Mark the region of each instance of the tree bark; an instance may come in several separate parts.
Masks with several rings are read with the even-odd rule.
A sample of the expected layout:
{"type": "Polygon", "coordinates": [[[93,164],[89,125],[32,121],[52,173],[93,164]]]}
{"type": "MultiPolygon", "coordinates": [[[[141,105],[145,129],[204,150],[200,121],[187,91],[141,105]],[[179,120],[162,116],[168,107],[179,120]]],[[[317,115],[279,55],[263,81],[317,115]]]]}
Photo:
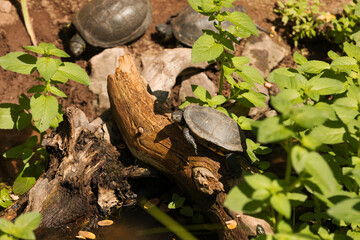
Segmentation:
{"type": "Polygon", "coordinates": [[[181,129],[173,123],[170,116],[147,90],[147,85],[137,70],[133,59],[128,54],[119,58],[119,65],[114,75],[108,77],[108,90],[113,117],[129,149],[135,157],[161,171],[185,189],[197,204],[202,207],[211,219],[222,226],[219,232],[220,239],[246,239],[250,236],[256,235],[256,225],[261,223],[266,230],[270,228],[264,221],[259,220],[253,221],[248,221],[249,217],[226,210],[223,206],[226,194],[230,187],[227,183],[225,162],[224,158],[205,147],[198,145],[198,155],[195,155],[192,146],[185,141],[181,129]],[[235,228],[229,227],[229,221],[238,223],[235,228]]]}

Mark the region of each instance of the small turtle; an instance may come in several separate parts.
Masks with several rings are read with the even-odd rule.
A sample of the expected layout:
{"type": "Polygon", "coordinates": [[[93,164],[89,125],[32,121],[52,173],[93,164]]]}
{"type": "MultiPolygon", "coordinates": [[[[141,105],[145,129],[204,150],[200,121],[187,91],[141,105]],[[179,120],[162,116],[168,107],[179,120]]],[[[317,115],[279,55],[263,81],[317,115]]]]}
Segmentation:
{"type": "Polygon", "coordinates": [[[84,52],[86,44],[85,41],[92,46],[106,48],[113,47],[130,42],[140,37],[147,29],[150,25],[152,18],[152,10],[150,0],[93,0],[83,6],[75,16],[73,23],[78,32],[70,39],[70,50],[74,56],[79,56],[84,52]]]}
{"type": "MultiPolygon", "coordinates": [[[[170,40],[174,36],[178,41],[187,46],[191,47],[198,38],[203,35],[203,29],[211,30],[215,31],[214,22],[208,20],[208,16],[205,16],[196,11],[189,5],[188,5],[175,15],[168,20],[166,24],[162,24],[156,25],[156,29],[160,36],[162,40],[166,42],[170,40]]],[[[243,6],[235,6],[232,8],[222,8],[229,12],[240,11],[245,13],[246,11],[243,6]]],[[[228,29],[231,23],[225,20],[222,25],[223,29],[228,29]]],[[[271,33],[260,26],[257,26],[258,29],[266,32],[271,33]]]]}
{"type": "Polygon", "coordinates": [[[212,108],[195,105],[189,105],[183,110],[178,110],[172,113],[172,120],[183,126],[183,133],[185,138],[194,148],[195,154],[197,154],[197,146],[196,141],[222,155],[227,155],[228,159],[230,153],[239,152],[245,152],[246,150],[245,134],[236,122],[225,114],[212,108]]]}

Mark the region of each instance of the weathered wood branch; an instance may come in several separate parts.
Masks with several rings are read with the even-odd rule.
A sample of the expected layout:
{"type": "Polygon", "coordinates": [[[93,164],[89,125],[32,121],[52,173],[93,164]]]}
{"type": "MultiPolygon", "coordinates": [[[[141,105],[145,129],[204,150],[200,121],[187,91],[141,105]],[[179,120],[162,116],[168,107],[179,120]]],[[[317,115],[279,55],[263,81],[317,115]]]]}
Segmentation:
{"type": "Polygon", "coordinates": [[[222,239],[247,239],[252,235],[256,235],[255,229],[258,222],[268,229],[264,221],[248,221],[249,217],[232,213],[222,206],[228,189],[225,174],[225,162],[223,158],[206,148],[200,145],[198,151],[198,155],[195,155],[192,146],[185,141],[181,131],[171,120],[170,114],[165,112],[162,108],[148,92],[145,82],[137,70],[133,59],[128,54],[119,58],[119,65],[114,75],[108,77],[108,90],[113,117],[128,147],[136,158],[158,169],[185,189],[198,205],[202,206],[204,210],[213,221],[222,225],[219,235],[222,239]],[[231,230],[227,227],[226,222],[234,219],[237,223],[237,227],[231,230]]]}

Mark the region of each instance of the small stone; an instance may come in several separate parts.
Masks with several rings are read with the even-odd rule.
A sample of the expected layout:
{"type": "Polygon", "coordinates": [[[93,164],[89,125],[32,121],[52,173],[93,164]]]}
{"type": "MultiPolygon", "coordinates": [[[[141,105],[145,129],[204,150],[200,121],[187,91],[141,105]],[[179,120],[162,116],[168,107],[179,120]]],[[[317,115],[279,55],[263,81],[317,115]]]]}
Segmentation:
{"type": "Polygon", "coordinates": [[[114,222],[111,220],[103,220],[98,222],[98,226],[109,226],[113,224],[114,222]]]}
{"type": "Polygon", "coordinates": [[[10,1],[6,1],[2,0],[1,2],[0,0],[0,12],[5,13],[10,13],[12,9],[12,5],[10,1]]]}
{"type": "Polygon", "coordinates": [[[87,231],[80,231],[79,230],[78,235],[87,239],[96,239],[96,235],[94,233],[87,231]]]}
{"type": "Polygon", "coordinates": [[[228,220],[230,221],[226,221],[226,224],[227,228],[231,230],[236,228],[237,226],[237,222],[234,220],[228,220]]]}

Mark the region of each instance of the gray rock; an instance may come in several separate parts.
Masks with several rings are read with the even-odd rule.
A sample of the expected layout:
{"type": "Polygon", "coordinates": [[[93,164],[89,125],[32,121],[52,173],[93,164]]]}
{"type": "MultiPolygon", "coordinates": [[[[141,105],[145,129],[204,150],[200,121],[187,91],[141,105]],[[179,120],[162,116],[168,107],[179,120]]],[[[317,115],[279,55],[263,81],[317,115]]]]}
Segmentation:
{"type": "Polygon", "coordinates": [[[115,70],[118,66],[118,61],[119,57],[124,55],[128,52],[127,48],[123,47],[117,47],[111,48],[105,50],[99,54],[95,56],[90,59],[91,73],[90,77],[91,83],[90,90],[98,96],[98,97],[93,103],[96,109],[106,109],[110,107],[107,89],[107,79],[108,75],[111,75],[115,73],[115,70]]]}
{"type": "Polygon", "coordinates": [[[272,41],[272,40],[268,35],[264,33],[260,33],[259,37],[251,36],[246,43],[243,50],[242,55],[245,56],[250,57],[250,63],[249,65],[254,67],[258,69],[264,78],[267,77],[271,70],[278,65],[281,60],[290,53],[290,49],[279,45],[272,41]]]}
{"type": "Polygon", "coordinates": [[[185,101],[185,97],[190,96],[196,97],[192,91],[191,85],[198,85],[203,87],[209,92],[211,96],[215,96],[217,90],[214,84],[207,76],[204,72],[199,72],[201,73],[196,74],[185,80],[182,80],[179,92],[179,99],[181,102],[185,101]]]}

